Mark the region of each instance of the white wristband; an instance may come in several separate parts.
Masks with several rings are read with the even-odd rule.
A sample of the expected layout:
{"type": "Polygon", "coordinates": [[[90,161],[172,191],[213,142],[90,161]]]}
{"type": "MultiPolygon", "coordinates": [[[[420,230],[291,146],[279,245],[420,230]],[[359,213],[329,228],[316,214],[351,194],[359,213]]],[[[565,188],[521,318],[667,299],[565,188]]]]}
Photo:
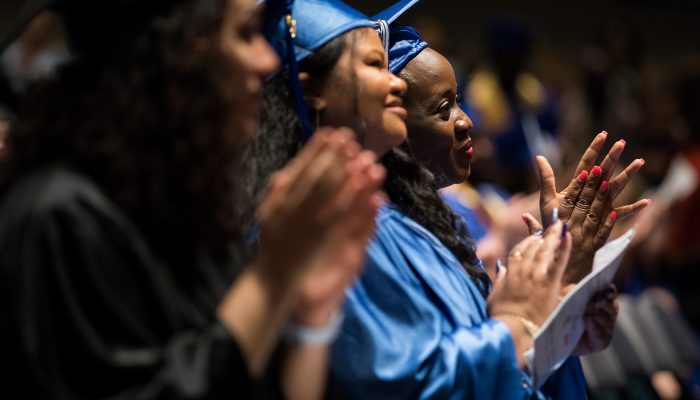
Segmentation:
{"type": "Polygon", "coordinates": [[[342,309],[333,313],[328,323],[322,327],[314,328],[296,324],[289,322],[284,332],[284,337],[291,342],[302,345],[323,345],[331,343],[339,335],[344,317],[342,309]]]}

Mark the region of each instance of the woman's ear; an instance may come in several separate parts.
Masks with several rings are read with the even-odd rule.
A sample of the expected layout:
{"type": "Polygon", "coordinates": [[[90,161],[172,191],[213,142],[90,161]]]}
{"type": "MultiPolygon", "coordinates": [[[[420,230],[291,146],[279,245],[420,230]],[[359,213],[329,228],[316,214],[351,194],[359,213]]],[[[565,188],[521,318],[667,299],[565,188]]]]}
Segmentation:
{"type": "Polygon", "coordinates": [[[299,72],[299,80],[303,89],[305,93],[305,99],[309,107],[319,112],[326,108],[327,103],[325,98],[321,94],[315,93],[315,91],[311,84],[310,75],[306,72],[299,72]]]}

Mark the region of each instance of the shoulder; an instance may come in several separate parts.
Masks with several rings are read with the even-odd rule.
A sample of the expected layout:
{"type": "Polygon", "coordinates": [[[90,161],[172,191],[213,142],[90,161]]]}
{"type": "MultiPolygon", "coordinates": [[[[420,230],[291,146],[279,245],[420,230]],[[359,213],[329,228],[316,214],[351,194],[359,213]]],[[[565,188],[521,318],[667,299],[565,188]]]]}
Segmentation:
{"type": "Polygon", "coordinates": [[[42,169],[28,175],[15,182],[4,195],[0,204],[0,215],[4,216],[10,213],[16,215],[41,215],[60,210],[69,210],[79,205],[112,208],[105,197],[91,180],[84,176],[64,167],[56,166],[42,169]]]}
{"type": "Polygon", "coordinates": [[[427,229],[403,213],[392,205],[384,206],[378,213],[377,220],[377,230],[376,237],[381,241],[389,240],[397,243],[421,247],[435,248],[439,249],[445,246],[427,229]]]}
{"type": "Polygon", "coordinates": [[[15,236],[22,232],[41,232],[43,236],[47,227],[59,225],[64,229],[79,231],[88,223],[98,223],[104,226],[118,225],[130,230],[130,226],[120,211],[115,207],[89,178],[64,167],[55,166],[36,171],[15,182],[4,194],[0,202],[0,240],[4,234],[15,236]]]}

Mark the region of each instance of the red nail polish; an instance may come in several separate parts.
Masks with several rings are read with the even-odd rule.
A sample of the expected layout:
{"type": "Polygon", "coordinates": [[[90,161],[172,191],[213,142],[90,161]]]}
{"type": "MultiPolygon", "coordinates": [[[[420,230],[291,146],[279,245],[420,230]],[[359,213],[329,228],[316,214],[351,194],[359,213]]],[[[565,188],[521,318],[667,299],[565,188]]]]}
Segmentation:
{"type": "Polygon", "coordinates": [[[603,193],[607,192],[608,188],[608,182],[604,180],[604,182],[603,180],[600,187],[600,191],[603,193]]]}
{"type": "Polygon", "coordinates": [[[612,211],[609,216],[610,219],[614,221],[616,219],[617,215],[616,211],[612,211]]]}
{"type": "Polygon", "coordinates": [[[601,175],[602,171],[600,167],[599,166],[595,166],[592,170],[591,172],[594,177],[597,177],[601,175]]]}
{"type": "Polygon", "coordinates": [[[524,222],[529,226],[529,221],[526,215],[523,214],[521,217],[524,222]]]}
{"type": "Polygon", "coordinates": [[[588,176],[588,172],[584,170],[582,170],[578,178],[579,181],[581,182],[585,182],[587,180],[588,176]]]}

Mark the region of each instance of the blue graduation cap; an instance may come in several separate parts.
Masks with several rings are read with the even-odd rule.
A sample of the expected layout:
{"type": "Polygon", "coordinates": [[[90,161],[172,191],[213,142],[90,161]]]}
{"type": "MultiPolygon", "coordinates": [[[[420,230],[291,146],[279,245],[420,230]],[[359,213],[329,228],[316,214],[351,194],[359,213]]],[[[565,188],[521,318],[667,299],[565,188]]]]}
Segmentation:
{"type": "Polygon", "coordinates": [[[397,74],[414,58],[428,46],[426,42],[422,40],[420,34],[415,28],[408,26],[391,25],[389,33],[389,47],[388,51],[389,57],[389,69],[392,73],[397,74]]]}
{"type": "Polygon", "coordinates": [[[298,77],[299,70],[298,63],[331,40],[354,29],[368,27],[377,29],[386,49],[389,44],[389,24],[421,0],[402,0],[372,18],[370,18],[339,0],[267,0],[265,16],[263,23],[263,32],[282,60],[282,68],[289,71],[297,112],[305,138],[309,138],[312,133],[308,109],[298,77]]]}

